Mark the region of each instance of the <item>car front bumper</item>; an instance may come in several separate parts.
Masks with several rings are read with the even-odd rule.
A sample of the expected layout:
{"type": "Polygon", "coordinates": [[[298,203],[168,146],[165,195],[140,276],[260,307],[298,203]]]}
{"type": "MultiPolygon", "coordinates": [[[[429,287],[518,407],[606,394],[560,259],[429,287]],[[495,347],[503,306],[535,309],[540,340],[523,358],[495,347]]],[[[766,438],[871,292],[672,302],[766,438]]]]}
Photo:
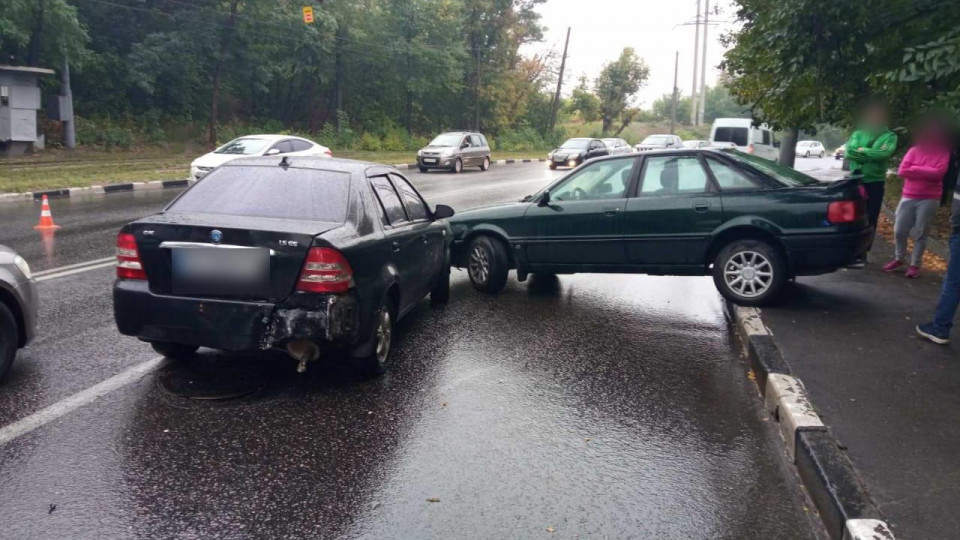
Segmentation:
{"type": "Polygon", "coordinates": [[[831,272],[844,267],[866,254],[874,235],[873,227],[867,227],[859,231],[843,233],[808,235],[787,236],[783,238],[783,242],[788,252],[794,275],[813,275],[831,272]]]}
{"type": "Polygon", "coordinates": [[[158,295],[151,292],[147,281],[122,279],[115,282],[113,299],[115,319],[120,333],[149,341],[162,341],[201,346],[235,352],[267,349],[271,347],[281,347],[290,341],[303,339],[315,342],[319,345],[345,345],[355,342],[359,324],[359,309],[355,294],[306,294],[296,293],[279,305],[265,302],[158,295]]]}
{"type": "Polygon", "coordinates": [[[432,168],[453,169],[457,156],[452,155],[450,156],[418,156],[417,159],[418,166],[424,168],[432,168]]]}

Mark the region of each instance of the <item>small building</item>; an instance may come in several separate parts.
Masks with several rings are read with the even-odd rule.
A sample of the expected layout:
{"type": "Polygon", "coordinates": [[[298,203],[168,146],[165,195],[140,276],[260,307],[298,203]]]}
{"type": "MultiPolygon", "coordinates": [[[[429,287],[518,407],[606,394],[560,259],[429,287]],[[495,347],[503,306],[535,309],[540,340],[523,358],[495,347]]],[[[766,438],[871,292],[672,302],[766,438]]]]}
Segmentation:
{"type": "Polygon", "coordinates": [[[38,140],[37,119],[37,112],[41,107],[41,97],[39,85],[39,76],[55,74],[53,70],[42,68],[0,65],[0,156],[20,155],[33,149],[38,140]]]}

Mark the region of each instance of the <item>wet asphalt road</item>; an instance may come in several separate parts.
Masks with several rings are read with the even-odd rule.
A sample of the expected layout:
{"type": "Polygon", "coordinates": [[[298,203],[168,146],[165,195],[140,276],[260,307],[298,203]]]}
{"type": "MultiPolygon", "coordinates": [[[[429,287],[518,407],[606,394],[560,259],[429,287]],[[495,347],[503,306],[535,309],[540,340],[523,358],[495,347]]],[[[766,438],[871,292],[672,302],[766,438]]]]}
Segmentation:
{"type": "MultiPolygon", "coordinates": [[[[815,518],[805,512],[805,502],[738,354],[719,299],[709,279],[579,275],[509,284],[496,298],[474,292],[462,271],[454,271],[450,306],[432,309],[425,301],[399,324],[395,363],[388,375],[373,381],[358,380],[335,355],[297,376],[293,362],[280,353],[240,356],[204,350],[194,362],[170,364],[0,448],[0,538],[812,538],[822,535],[815,518]],[[182,393],[213,390],[245,395],[220,401],[187,399],[182,393]]],[[[16,421],[156,356],[149,346],[115,332],[110,301],[113,268],[103,268],[40,282],[42,334],[20,355],[0,393],[0,427],[16,421]]],[[[110,194],[98,199],[52,201],[54,217],[63,227],[46,246],[33,229],[39,204],[0,205],[0,242],[16,248],[39,270],[110,256],[118,226],[161,207],[175,191],[110,194]]],[[[520,198],[557,176],[542,164],[500,166],[485,173],[409,175],[428,201],[464,208],[520,198]]]]}

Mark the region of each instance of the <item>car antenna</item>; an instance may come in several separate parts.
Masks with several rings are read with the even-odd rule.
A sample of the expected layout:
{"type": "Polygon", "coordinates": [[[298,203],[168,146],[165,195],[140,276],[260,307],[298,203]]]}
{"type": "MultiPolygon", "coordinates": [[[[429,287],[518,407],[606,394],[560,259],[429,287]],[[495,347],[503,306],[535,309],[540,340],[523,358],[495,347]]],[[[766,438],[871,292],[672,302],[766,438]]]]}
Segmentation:
{"type": "Polygon", "coordinates": [[[287,156],[283,156],[279,164],[279,166],[285,169],[290,166],[287,156]]]}

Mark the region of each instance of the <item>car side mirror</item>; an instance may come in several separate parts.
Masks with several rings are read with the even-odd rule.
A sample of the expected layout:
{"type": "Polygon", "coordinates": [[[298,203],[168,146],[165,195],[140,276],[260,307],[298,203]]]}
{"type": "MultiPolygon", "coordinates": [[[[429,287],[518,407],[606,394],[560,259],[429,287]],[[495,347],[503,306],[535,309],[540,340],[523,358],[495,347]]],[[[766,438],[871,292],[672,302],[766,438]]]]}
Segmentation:
{"type": "Polygon", "coordinates": [[[280,154],[280,150],[277,148],[270,148],[265,154],[266,156],[270,156],[280,154]]]}
{"type": "Polygon", "coordinates": [[[455,212],[453,208],[447,205],[439,204],[435,208],[433,215],[435,219],[444,219],[449,218],[454,216],[455,212]]]}
{"type": "Polygon", "coordinates": [[[550,195],[549,191],[544,191],[541,195],[538,201],[537,205],[540,207],[544,207],[549,205],[550,201],[550,195]]]}

